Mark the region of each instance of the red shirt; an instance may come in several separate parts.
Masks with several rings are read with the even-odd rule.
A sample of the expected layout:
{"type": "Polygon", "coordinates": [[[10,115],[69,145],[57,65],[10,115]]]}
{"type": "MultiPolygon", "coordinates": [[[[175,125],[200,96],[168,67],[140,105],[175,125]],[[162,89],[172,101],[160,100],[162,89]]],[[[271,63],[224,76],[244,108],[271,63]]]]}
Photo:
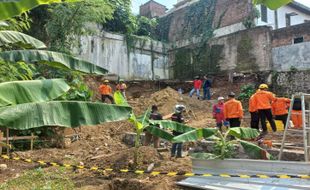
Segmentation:
{"type": "Polygon", "coordinates": [[[224,103],[222,104],[218,104],[220,103],[216,104],[213,106],[213,116],[216,120],[217,123],[220,123],[225,120],[224,117],[224,113],[223,111],[224,107],[224,103]]]}
{"type": "Polygon", "coordinates": [[[194,88],[197,89],[201,89],[202,81],[198,79],[195,79],[193,83],[194,83],[194,88]]]}

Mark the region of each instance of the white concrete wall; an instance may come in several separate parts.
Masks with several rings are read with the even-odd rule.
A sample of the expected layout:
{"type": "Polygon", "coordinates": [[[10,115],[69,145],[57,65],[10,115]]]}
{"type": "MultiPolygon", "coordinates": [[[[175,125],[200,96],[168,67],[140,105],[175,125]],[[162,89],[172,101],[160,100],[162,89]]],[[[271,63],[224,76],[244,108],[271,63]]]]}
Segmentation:
{"type": "Polygon", "coordinates": [[[136,41],[135,48],[130,48],[129,55],[125,38],[123,35],[109,33],[107,32],[99,32],[99,34],[91,36],[87,36],[81,37],[81,46],[77,51],[80,58],[84,59],[104,68],[108,70],[110,74],[115,74],[127,80],[135,80],[139,79],[146,80],[151,80],[155,78],[155,76],[159,76],[160,79],[169,79],[168,63],[164,49],[164,45],[160,42],[155,41],[151,41],[146,39],[136,41]],[[152,58],[153,56],[154,73],[154,77],[152,70],[152,58]]]}
{"type": "MultiPolygon", "coordinates": [[[[291,25],[295,25],[304,23],[304,20],[310,20],[310,15],[305,14],[289,6],[282,6],[277,10],[278,22],[278,28],[282,28],[286,27],[286,14],[287,14],[294,12],[298,14],[295,16],[291,16],[291,25]]],[[[267,8],[267,23],[262,21],[261,18],[258,18],[257,21],[257,26],[261,26],[265,25],[272,26],[274,30],[275,28],[275,11],[271,10],[267,8]]],[[[257,5],[256,7],[260,12],[261,10],[261,5],[257,5]]]]}
{"type": "Polygon", "coordinates": [[[272,49],[273,69],[277,71],[290,71],[292,67],[296,68],[298,70],[309,70],[310,68],[310,56],[309,58],[310,52],[310,42],[303,42],[305,43],[294,44],[287,46],[283,46],[275,48],[272,49]]]}

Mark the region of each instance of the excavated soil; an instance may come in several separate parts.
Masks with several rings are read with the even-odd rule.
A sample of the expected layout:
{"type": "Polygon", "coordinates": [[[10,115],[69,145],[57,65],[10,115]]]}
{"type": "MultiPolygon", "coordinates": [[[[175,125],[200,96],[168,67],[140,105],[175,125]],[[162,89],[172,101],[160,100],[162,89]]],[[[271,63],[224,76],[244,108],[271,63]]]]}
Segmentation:
{"type": "MultiPolygon", "coordinates": [[[[126,132],[134,132],[133,126],[127,121],[108,123],[91,127],[84,126],[76,130],[80,134],[79,140],[72,142],[68,148],[61,149],[59,148],[47,148],[30,151],[14,152],[13,155],[31,159],[58,162],[69,164],[73,164],[118,169],[134,169],[134,160],[135,148],[126,146],[122,140],[126,132]]],[[[174,184],[175,181],[183,179],[182,177],[176,177],[141,175],[130,173],[126,174],[114,173],[109,173],[105,175],[84,170],[80,170],[72,173],[71,177],[79,189],[109,189],[113,190],[120,189],[128,190],[149,189],[182,189],[174,184]]],[[[159,111],[164,115],[172,113],[173,109],[176,104],[184,104],[188,111],[185,115],[188,120],[190,125],[198,127],[205,127],[206,123],[211,106],[207,101],[202,101],[182,95],[170,88],[165,89],[154,93],[147,97],[141,97],[138,99],[132,99],[128,102],[133,106],[134,110],[137,115],[141,114],[150,106],[154,104],[159,105],[159,111]]],[[[172,171],[188,172],[191,171],[191,162],[189,157],[174,160],[170,160],[170,154],[168,151],[159,153],[155,148],[142,146],[138,149],[138,167],[135,169],[146,170],[152,163],[154,170],[167,172],[172,171]]],[[[0,173],[0,182],[19,176],[23,171],[37,167],[39,165],[25,163],[18,161],[5,161],[9,168],[0,173]]],[[[213,123],[211,118],[209,124],[213,123]]],[[[2,164],[4,160],[0,160],[2,164]]]]}
{"type": "MultiPolygon", "coordinates": [[[[17,155],[26,158],[30,158],[34,160],[41,160],[89,166],[97,166],[106,168],[123,169],[130,169],[134,168],[134,160],[135,148],[127,146],[122,140],[126,132],[134,132],[133,126],[127,121],[108,123],[91,127],[85,126],[78,129],[79,139],[66,148],[47,148],[30,151],[14,152],[13,155],[17,155]]],[[[185,177],[175,177],[159,176],[141,175],[130,173],[126,174],[116,173],[98,173],[85,170],[79,170],[71,172],[70,177],[74,182],[77,189],[99,189],[122,190],[160,190],[183,189],[173,183],[185,177]]],[[[189,125],[197,128],[206,127],[214,127],[215,123],[211,116],[212,104],[215,101],[206,101],[198,100],[195,96],[191,98],[186,95],[182,95],[169,87],[160,91],[146,95],[143,95],[138,98],[129,98],[128,102],[133,108],[136,115],[142,114],[148,107],[154,104],[159,105],[159,112],[165,115],[172,114],[175,104],[183,104],[187,107],[187,111],[185,115],[189,125]]],[[[136,169],[142,170],[146,170],[150,165],[154,165],[154,171],[170,171],[191,172],[191,162],[189,156],[175,160],[170,160],[170,155],[168,151],[164,152],[158,152],[155,148],[141,146],[138,150],[138,165],[136,169]]],[[[8,165],[8,169],[0,172],[0,183],[21,175],[23,171],[37,167],[39,165],[25,163],[18,161],[4,161],[0,158],[0,164],[4,163],[8,165]]]]}

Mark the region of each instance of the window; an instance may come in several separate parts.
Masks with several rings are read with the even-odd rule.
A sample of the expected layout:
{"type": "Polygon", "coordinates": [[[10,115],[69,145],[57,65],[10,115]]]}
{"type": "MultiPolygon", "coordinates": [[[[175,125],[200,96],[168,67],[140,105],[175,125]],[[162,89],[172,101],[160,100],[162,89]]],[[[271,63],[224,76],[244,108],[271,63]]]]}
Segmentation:
{"type": "Polygon", "coordinates": [[[286,14],[286,27],[292,26],[291,25],[291,16],[288,14],[286,14]]]}
{"type": "Polygon", "coordinates": [[[268,22],[267,7],[263,5],[261,5],[261,20],[264,22],[268,22]]]}
{"type": "Polygon", "coordinates": [[[303,36],[301,37],[294,38],[293,42],[294,44],[301,43],[304,41],[304,37],[303,36]]]}

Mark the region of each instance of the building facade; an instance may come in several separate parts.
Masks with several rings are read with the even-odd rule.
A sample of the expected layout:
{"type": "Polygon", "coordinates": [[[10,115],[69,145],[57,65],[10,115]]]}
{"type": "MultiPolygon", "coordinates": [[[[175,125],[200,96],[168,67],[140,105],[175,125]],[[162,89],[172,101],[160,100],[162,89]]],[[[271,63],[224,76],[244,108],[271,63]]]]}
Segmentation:
{"type": "Polygon", "coordinates": [[[140,6],[140,10],[139,15],[144,16],[148,18],[153,18],[161,16],[165,14],[167,9],[165,6],[153,0],[151,0],[140,6]]]}
{"type": "Polygon", "coordinates": [[[256,6],[260,13],[260,18],[257,19],[257,25],[260,26],[265,25],[270,26],[274,29],[277,29],[296,25],[304,23],[310,21],[310,8],[301,4],[297,2],[293,1],[293,2],[285,6],[283,6],[276,10],[271,10],[266,7],[262,5],[260,5],[256,6]]]}

